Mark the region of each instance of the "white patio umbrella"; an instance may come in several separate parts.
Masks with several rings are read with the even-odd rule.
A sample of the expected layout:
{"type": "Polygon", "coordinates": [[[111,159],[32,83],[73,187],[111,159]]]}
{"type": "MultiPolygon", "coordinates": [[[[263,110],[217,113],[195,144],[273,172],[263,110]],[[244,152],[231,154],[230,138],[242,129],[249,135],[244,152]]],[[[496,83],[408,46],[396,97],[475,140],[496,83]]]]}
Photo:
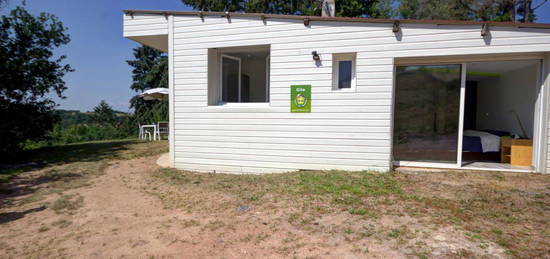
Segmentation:
{"type": "Polygon", "coordinates": [[[142,97],[145,100],[161,100],[165,98],[169,95],[169,91],[168,88],[154,88],[145,91],[138,96],[142,97]]]}

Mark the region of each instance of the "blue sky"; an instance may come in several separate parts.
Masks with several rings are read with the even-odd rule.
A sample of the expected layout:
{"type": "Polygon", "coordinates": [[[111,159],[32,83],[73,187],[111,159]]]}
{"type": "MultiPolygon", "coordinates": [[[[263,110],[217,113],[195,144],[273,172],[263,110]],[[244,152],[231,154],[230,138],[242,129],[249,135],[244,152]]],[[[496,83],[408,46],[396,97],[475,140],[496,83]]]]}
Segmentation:
{"type": "MultiPolygon", "coordinates": [[[[180,0],[36,0],[27,0],[27,9],[32,13],[36,14],[42,11],[56,14],[68,29],[71,36],[71,41],[68,45],[58,49],[58,53],[68,55],[67,61],[76,71],[65,76],[68,89],[65,94],[68,98],[61,100],[56,99],[62,109],[74,109],[84,111],[90,110],[102,100],[105,100],[117,110],[129,111],[128,103],[130,98],[136,94],[128,88],[132,84],[131,69],[125,61],[133,58],[132,48],[138,46],[138,44],[122,37],[122,9],[178,10],[190,10],[190,8],[182,4],[180,0]]],[[[539,17],[537,22],[550,23],[550,2],[536,11],[539,17]]],[[[0,13],[4,14],[20,3],[22,0],[10,0],[8,5],[0,13]]],[[[543,0],[534,0],[535,4],[543,0]]]]}
{"type": "MultiPolygon", "coordinates": [[[[55,99],[62,109],[73,109],[85,111],[92,110],[100,101],[104,99],[117,110],[128,111],[129,99],[136,94],[128,87],[132,84],[131,69],[125,61],[133,58],[132,49],[139,45],[133,41],[122,37],[123,9],[156,9],[179,10],[191,10],[178,0],[31,0],[27,0],[27,9],[32,13],[37,14],[42,11],[57,15],[67,28],[72,40],[69,44],[59,49],[57,53],[67,55],[66,63],[70,64],[76,71],[68,74],[64,78],[69,89],[64,93],[67,98],[62,100],[55,99]]],[[[1,11],[3,15],[21,2],[20,0],[10,0],[9,5],[1,11]]]]}

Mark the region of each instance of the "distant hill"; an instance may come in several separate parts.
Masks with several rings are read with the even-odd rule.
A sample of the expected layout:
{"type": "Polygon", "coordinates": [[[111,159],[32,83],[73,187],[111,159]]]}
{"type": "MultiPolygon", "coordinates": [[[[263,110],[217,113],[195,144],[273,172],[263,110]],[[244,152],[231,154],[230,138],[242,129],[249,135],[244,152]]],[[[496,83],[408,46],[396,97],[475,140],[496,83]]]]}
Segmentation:
{"type": "MultiPolygon", "coordinates": [[[[58,109],[54,112],[61,118],[60,122],[59,122],[62,127],[66,127],[70,125],[91,123],[93,112],[82,112],[78,110],[70,110],[58,109]]],[[[115,111],[117,116],[121,119],[130,115],[129,113],[119,111],[115,111]]]]}

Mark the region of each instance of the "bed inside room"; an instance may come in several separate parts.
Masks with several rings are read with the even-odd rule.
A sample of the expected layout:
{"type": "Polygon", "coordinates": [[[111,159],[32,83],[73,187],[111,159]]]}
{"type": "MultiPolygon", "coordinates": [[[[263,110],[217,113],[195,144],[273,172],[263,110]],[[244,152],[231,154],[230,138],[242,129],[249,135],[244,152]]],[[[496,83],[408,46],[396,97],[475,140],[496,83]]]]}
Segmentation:
{"type": "Polygon", "coordinates": [[[507,61],[473,62],[466,64],[466,86],[464,106],[464,127],[462,149],[462,165],[477,168],[528,169],[532,166],[532,141],[534,133],[535,105],[537,98],[537,83],[540,64],[539,60],[524,60],[520,61],[507,61]]]}

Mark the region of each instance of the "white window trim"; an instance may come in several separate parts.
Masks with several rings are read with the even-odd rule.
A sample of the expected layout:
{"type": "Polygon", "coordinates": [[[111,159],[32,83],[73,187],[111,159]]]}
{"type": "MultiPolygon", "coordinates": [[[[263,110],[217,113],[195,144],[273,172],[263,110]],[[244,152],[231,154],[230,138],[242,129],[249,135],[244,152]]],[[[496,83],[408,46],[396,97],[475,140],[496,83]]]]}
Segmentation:
{"type": "Polygon", "coordinates": [[[238,87],[238,100],[237,104],[241,102],[241,78],[242,70],[241,72],[242,67],[242,63],[241,58],[232,56],[225,54],[221,54],[219,60],[219,90],[219,94],[220,98],[218,104],[218,105],[222,105],[226,102],[223,102],[223,58],[233,59],[234,60],[238,61],[239,65],[238,87]]]}
{"type": "Polygon", "coordinates": [[[264,102],[245,102],[241,103],[231,102],[220,102],[218,105],[214,106],[208,106],[211,107],[217,107],[236,108],[261,108],[270,107],[270,103],[264,102]]]}
{"type": "Polygon", "coordinates": [[[265,91],[265,95],[266,103],[270,103],[270,68],[271,70],[270,63],[270,55],[267,55],[266,58],[266,74],[265,91]]]}
{"type": "Polygon", "coordinates": [[[332,83],[333,87],[332,88],[333,91],[341,91],[345,92],[349,91],[354,92],[356,91],[356,53],[332,53],[333,59],[332,79],[333,77],[332,83]],[[338,79],[339,73],[339,61],[352,61],[352,69],[351,88],[339,88],[338,85],[339,77],[338,79]]]}

